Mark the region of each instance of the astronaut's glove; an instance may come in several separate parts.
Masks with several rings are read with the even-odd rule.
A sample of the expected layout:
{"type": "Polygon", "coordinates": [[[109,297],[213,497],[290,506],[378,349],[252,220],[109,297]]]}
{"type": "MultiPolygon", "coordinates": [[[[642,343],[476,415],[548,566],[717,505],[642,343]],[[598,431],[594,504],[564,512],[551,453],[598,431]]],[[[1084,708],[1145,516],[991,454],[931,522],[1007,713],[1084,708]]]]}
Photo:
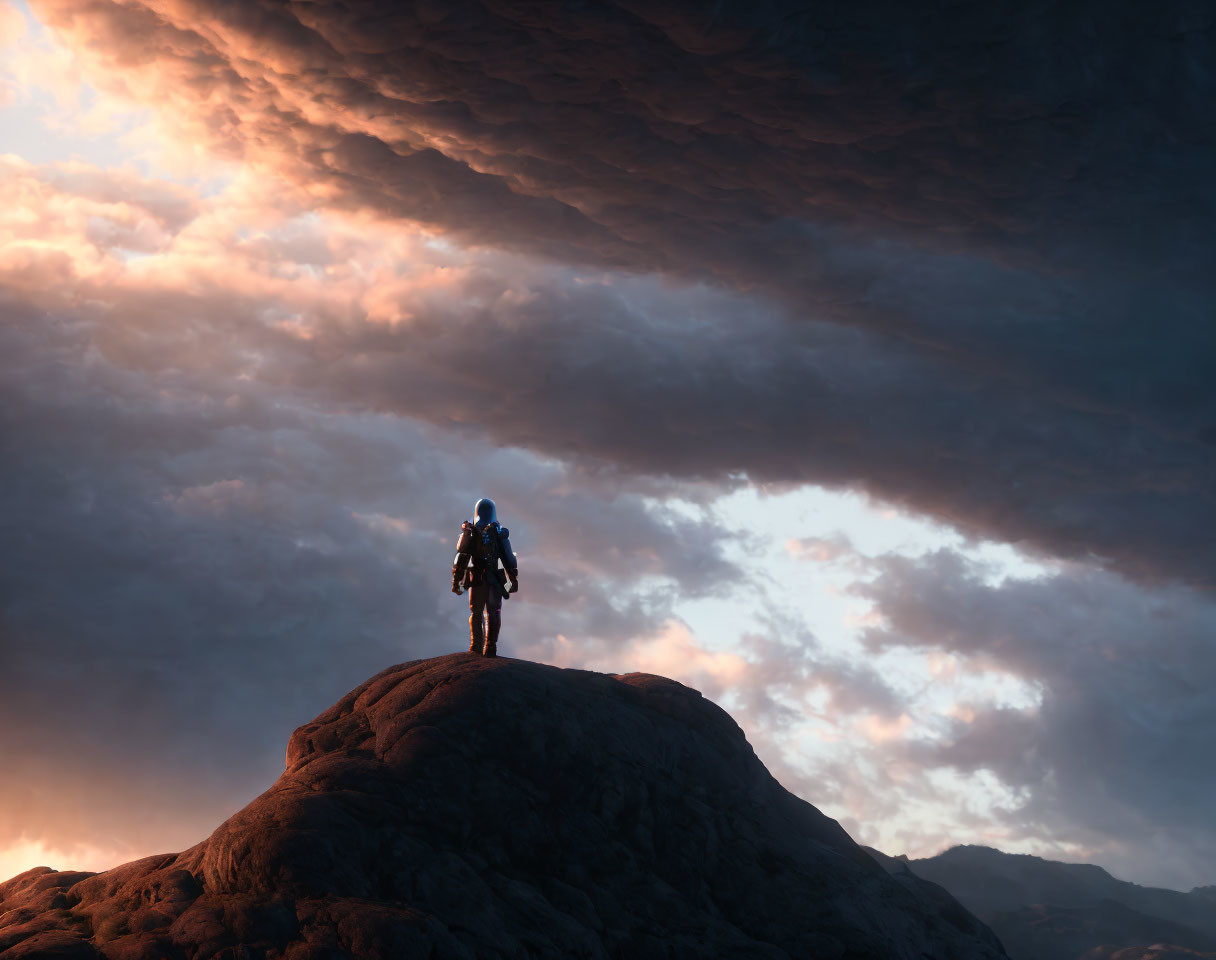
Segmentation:
{"type": "Polygon", "coordinates": [[[511,585],[508,592],[512,594],[518,592],[518,574],[514,574],[508,571],[508,575],[511,585]]]}
{"type": "Polygon", "coordinates": [[[458,596],[462,595],[463,589],[461,585],[455,582],[453,582],[451,589],[454,594],[458,596]]]}

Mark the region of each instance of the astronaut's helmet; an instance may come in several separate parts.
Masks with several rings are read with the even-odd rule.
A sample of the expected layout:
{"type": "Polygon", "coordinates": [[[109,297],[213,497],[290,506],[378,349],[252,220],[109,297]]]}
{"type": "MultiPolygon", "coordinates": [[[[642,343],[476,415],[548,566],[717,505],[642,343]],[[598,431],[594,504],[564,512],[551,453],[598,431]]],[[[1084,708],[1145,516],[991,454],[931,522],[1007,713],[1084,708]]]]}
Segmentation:
{"type": "Polygon", "coordinates": [[[475,527],[479,529],[496,520],[496,510],[494,501],[488,498],[482,498],[477,501],[475,505],[473,518],[475,527]]]}

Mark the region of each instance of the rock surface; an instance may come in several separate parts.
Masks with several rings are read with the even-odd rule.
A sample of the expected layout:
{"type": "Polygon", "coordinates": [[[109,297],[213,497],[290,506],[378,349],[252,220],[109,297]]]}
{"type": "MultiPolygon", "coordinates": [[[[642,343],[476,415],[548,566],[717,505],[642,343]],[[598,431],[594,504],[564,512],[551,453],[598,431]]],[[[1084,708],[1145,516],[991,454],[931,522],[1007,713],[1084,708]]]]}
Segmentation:
{"type": "Polygon", "coordinates": [[[910,873],[947,889],[965,906],[992,927],[1014,960],[1174,960],[1216,957],[1216,903],[1209,887],[1183,892],[1142,886],[1117,879],[1096,865],[1055,862],[1034,856],[1010,854],[982,846],[957,846],[935,857],[922,859],[893,858],[868,850],[894,876],[910,873]]]}
{"type": "Polygon", "coordinates": [[[888,875],[830,819],[783,789],[764,769],[731,717],[690,689],[660,677],[637,674],[615,677],[512,660],[455,655],[394,666],[365,683],[290,737],[285,771],[275,784],[199,844],[181,853],[154,856],[95,875],[36,868],[0,885],[0,958],[167,958],[538,958],[813,958],[817,960],[986,960],[1005,956],[993,934],[942,891],[888,875]]]}

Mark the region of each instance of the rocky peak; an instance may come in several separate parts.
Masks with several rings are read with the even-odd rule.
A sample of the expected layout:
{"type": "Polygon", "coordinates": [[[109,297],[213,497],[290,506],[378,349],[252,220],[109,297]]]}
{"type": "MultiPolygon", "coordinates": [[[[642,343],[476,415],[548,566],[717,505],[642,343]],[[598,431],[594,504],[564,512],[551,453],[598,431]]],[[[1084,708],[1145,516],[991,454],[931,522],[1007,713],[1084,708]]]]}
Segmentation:
{"type": "Polygon", "coordinates": [[[201,843],[181,853],[151,857],[96,875],[35,869],[0,885],[0,957],[162,958],[500,957],[673,958],[681,957],[987,960],[1004,956],[994,936],[944,892],[909,877],[892,878],[832,820],[783,789],[765,769],[730,716],[686,686],[648,674],[612,675],[457,654],[393,666],[356,689],[291,736],[281,778],[201,843]]]}

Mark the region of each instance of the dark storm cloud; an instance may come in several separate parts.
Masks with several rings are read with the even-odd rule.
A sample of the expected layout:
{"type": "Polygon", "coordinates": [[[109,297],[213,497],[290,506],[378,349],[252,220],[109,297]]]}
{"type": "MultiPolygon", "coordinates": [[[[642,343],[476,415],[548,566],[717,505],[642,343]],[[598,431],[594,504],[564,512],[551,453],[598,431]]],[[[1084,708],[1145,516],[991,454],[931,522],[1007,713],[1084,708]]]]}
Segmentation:
{"type": "Polygon", "coordinates": [[[979,706],[972,717],[956,720],[939,741],[908,744],[908,757],[923,767],[949,766],[969,774],[987,768],[1020,794],[1020,802],[1003,816],[1020,832],[1078,845],[1120,875],[1184,888],[1211,880],[1216,844],[1210,801],[1216,793],[1216,769],[1205,760],[1216,737],[1216,648],[1216,606],[1208,596],[1178,586],[1141,591],[1108,574],[1067,565],[1056,576],[992,582],[989,570],[948,550],[915,559],[888,556],[873,562],[874,579],[855,588],[874,602],[886,623],[867,632],[866,643],[873,650],[910,648],[946,650],[977,668],[1012,674],[1039,689],[1042,703],[1034,709],[979,706]]]}
{"type": "MultiPolygon", "coordinates": [[[[1163,574],[1210,582],[1216,416],[1210,251],[1216,247],[1212,168],[1213,14],[1204,4],[859,4],[792,9],[782,4],[666,5],[354,4],[45,2],[35,7],[133,94],[165,105],[195,138],[308,186],[319,201],[430,224],[464,243],[487,243],[578,265],[681,275],[765,299],[792,322],[744,342],[668,327],[576,330],[577,316],[504,346],[521,374],[543,378],[515,392],[512,442],[630,463],[636,470],[709,473],[745,470],[754,480],[862,484],[877,494],[997,536],[1077,557],[1092,553],[1139,575],[1163,574]],[[621,436],[622,412],[584,387],[581,376],[631,407],[631,437],[621,436]],[[579,430],[555,420],[555,407],[578,412],[579,430]],[[829,339],[819,321],[863,332],[829,339]],[[867,368],[844,380],[864,352],[867,368]]],[[[328,381],[338,387],[354,361],[334,355],[328,381]]]]}
{"type": "Polygon", "coordinates": [[[1164,569],[1210,583],[1211,539],[1205,534],[1216,522],[1214,458],[1208,450],[1104,410],[1080,409],[972,372],[950,371],[912,349],[863,333],[818,324],[794,330],[741,300],[622,279],[606,287],[537,280],[520,296],[510,296],[507,277],[486,275],[473,284],[485,306],[472,308],[449,290],[416,308],[413,323],[394,330],[323,321],[309,341],[282,339],[270,349],[265,378],[443,424],[467,425],[496,439],[572,460],[608,460],[623,469],[708,479],[726,475],[861,487],[878,496],[1016,541],[1027,538],[1070,556],[1112,558],[1127,570],[1147,576],[1164,569]],[[470,343],[492,344],[494,360],[469,370],[470,343]]]}

